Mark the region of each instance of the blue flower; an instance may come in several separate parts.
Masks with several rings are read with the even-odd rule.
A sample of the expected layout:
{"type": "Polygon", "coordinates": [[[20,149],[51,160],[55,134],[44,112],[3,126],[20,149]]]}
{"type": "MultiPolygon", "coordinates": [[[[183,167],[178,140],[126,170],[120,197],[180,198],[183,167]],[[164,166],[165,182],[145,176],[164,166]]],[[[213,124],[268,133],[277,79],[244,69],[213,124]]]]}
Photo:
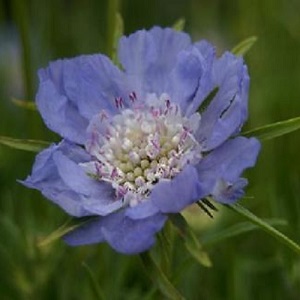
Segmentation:
{"type": "Polygon", "coordinates": [[[243,170],[254,165],[260,148],[259,142],[254,138],[237,136],[247,118],[247,109],[249,78],[243,59],[228,52],[216,58],[215,48],[204,40],[193,44],[187,34],[157,27],[148,31],[142,30],[120,39],[118,53],[122,69],[117,68],[106,56],[100,54],[80,56],[72,59],[60,60],[50,63],[48,67],[39,71],[40,84],[36,99],[37,106],[47,126],[62,137],[62,142],[51,146],[37,155],[31,175],[22,183],[28,187],[40,190],[42,194],[74,217],[97,216],[94,220],[66,235],[64,239],[70,246],[103,242],[108,242],[116,251],[128,254],[140,253],[153,245],[156,233],[162,228],[169,214],[179,212],[189,205],[209,195],[223,203],[232,203],[242,196],[247,180],[240,178],[243,170]],[[216,90],[216,94],[210,102],[204,100],[216,90]]]}

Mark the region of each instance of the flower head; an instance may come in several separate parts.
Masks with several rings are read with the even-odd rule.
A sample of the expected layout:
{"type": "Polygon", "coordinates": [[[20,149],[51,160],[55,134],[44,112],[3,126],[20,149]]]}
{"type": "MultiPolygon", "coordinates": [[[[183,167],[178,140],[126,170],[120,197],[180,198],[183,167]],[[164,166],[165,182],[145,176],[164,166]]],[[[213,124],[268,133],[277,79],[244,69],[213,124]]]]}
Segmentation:
{"type": "Polygon", "coordinates": [[[76,217],[98,216],[95,220],[66,235],[64,239],[68,244],[79,245],[106,241],[119,252],[131,254],[147,250],[154,242],[155,233],[161,229],[169,214],[178,212],[193,203],[209,196],[222,203],[232,203],[242,196],[247,181],[240,177],[243,170],[254,165],[260,146],[256,139],[237,136],[247,117],[247,109],[249,78],[243,59],[227,52],[218,58],[212,45],[205,41],[192,44],[187,34],[157,27],[148,31],[142,30],[119,40],[119,57],[123,70],[118,69],[105,55],[89,55],[52,62],[47,68],[39,71],[40,84],[36,100],[38,108],[47,126],[62,136],[62,142],[52,145],[37,156],[31,175],[23,182],[26,186],[40,190],[44,196],[60,206],[69,214],[76,217]],[[217,88],[214,98],[207,104],[205,100],[217,88]]]}

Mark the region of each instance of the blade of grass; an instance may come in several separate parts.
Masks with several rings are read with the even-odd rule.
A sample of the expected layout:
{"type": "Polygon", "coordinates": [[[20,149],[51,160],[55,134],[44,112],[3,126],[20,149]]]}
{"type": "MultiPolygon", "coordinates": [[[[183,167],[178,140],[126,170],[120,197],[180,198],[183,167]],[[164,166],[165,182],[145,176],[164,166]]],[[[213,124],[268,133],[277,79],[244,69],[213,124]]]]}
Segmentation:
{"type": "Polygon", "coordinates": [[[4,136],[0,136],[0,144],[2,144],[15,149],[28,151],[33,152],[38,152],[49,146],[50,144],[49,142],[37,140],[23,139],[17,139],[9,137],[4,136]]]}
{"type": "Polygon", "coordinates": [[[84,267],[88,274],[90,284],[94,293],[95,297],[95,299],[100,300],[105,300],[105,298],[96,279],[94,274],[88,265],[84,262],[82,264],[83,268],[84,267]]]}
{"type": "MultiPolygon", "coordinates": [[[[257,225],[249,222],[241,222],[237,224],[236,224],[214,234],[202,238],[202,244],[206,247],[220,242],[226,239],[238,236],[244,233],[250,232],[261,228],[257,225]]],[[[262,220],[272,226],[285,226],[287,225],[287,221],[280,219],[264,219],[262,220]]]]}
{"type": "Polygon", "coordinates": [[[293,118],[286,120],[266,125],[261,127],[255,128],[249,131],[243,133],[241,134],[245,136],[248,137],[254,136],[261,140],[267,140],[282,136],[283,135],[290,133],[296,130],[300,129],[300,117],[295,117],[297,118],[293,118]]]}
{"type": "Polygon", "coordinates": [[[255,215],[244,207],[239,204],[235,203],[237,204],[228,205],[224,205],[234,211],[243,216],[247,219],[252,223],[260,227],[260,228],[268,233],[287,246],[299,255],[300,255],[300,245],[299,245],[282,233],[270,225],[260,218],[255,215]]]}
{"type": "Polygon", "coordinates": [[[257,37],[256,36],[252,36],[244,40],[234,47],[231,51],[234,54],[238,56],[242,56],[246,54],[252,47],[256,42],[257,41],[257,37]]]}
{"type": "Polygon", "coordinates": [[[140,254],[140,257],[145,267],[145,270],[152,280],[157,286],[162,294],[168,299],[177,300],[183,300],[185,299],[180,293],[173,285],[166,276],[156,263],[151,256],[149,252],[145,252],[140,254]]]}

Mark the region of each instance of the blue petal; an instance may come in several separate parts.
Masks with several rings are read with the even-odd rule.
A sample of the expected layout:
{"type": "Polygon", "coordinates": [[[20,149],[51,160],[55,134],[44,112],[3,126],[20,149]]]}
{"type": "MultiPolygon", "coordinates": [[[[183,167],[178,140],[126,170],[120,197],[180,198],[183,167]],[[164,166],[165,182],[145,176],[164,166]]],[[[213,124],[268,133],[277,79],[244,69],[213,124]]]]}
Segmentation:
{"type": "Polygon", "coordinates": [[[78,143],[83,144],[85,140],[85,130],[91,117],[102,110],[105,110],[116,114],[117,110],[115,103],[115,98],[119,97],[128,98],[129,92],[126,88],[126,81],[122,72],[115,66],[111,62],[108,58],[102,55],[87,55],[77,57],[72,59],[60,60],[51,63],[48,68],[39,71],[40,84],[37,96],[37,105],[48,127],[65,138],[78,143]]]}
{"type": "Polygon", "coordinates": [[[244,191],[243,189],[247,186],[248,182],[247,180],[243,178],[239,178],[234,182],[233,183],[227,182],[222,179],[218,179],[213,189],[212,194],[213,198],[217,201],[223,203],[227,203],[227,204],[235,202],[238,199],[242,198],[244,195],[244,191]]]}
{"type": "Polygon", "coordinates": [[[126,254],[134,254],[142,252],[150,248],[155,242],[154,234],[162,228],[167,217],[161,214],[157,214],[149,218],[138,220],[134,220],[130,219],[124,215],[124,210],[105,217],[99,218],[99,219],[81,227],[66,235],[64,239],[67,243],[74,246],[79,245],[101,242],[105,240],[117,251],[126,254]]]}
{"type": "Polygon", "coordinates": [[[156,184],[149,197],[148,201],[152,201],[154,206],[156,206],[161,212],[166,213],[175,213],[180,211],[189,205],[197,201],[207,193],[201,187],[196,169],[192,166],[188,165],[176,176],[171,180],[162,180],[157,184],[156,184]]]}
{"type": "Polygon", "coordinates": [[[141,219],[146,218],[158,213],[159,211],[158,207],[156,207],[153,203],[153,201],[149,201],[149,199],[148,199],[143,202],[133,207],[129,207],[126,211],[126,216],[127,216],[132,219],[141,219]]]}
{"type": "Polygon", "coordinates": [[[104,182],[100,182],[96,180],[89,177],[78,164],[74,162],[65,155],[60,152],[53,153],[53,159],[57,167],[58,174],[63,181],[70,189],[78,194],[83,198],[82,203],[82,207],[88,211],[92,214],[102,215],[106,215],[124,206],[121,200],[115,200],[115,193],[110,184],[104,182]]]}
{"type": "Polygon", "coordinates": [[[90,244],[104,242],[105,240],[101,228],[102,228],[103,220],[107,219],[108,217],[99,217],[97,218],[89,221],[85,224],[67,234],[63,237],[63,239],[68,245],[73,246],[90,244]]]}
{"type": "Polygon", "coordinates": [[[248,92],[249,86],[249,78],[247,68],[243,63],[243,59],[236,57],[230,53],[225,53],[222,57],[214,62],[212,84],[212,88],[219,87],[219,91],[204,113],[203,111],[201,125],[197,134],[197,138],[202,144],[204,150],[208,151],[215,148],[221,144],[232,135],[240,131],[241,128],[247,117],[248,92]]]}
{"type": "Polygon", "coordinates": [[[51,200],[58,205],[64,209],[68,214],[75,216],[85,216],[89,214],[82,206],[80,196],[76,193],[68,188],[60,178],[57,171],[57,168],[53,160],[53,155],[60,147],[56,145],[52,145],[47,149],[39,153],[36,158],[33,168],[31,176],[28,176],[26,180],[20,182],[30,188],[40,190],[45,197],[51,200]]]}
{"type": "Polygon", "coordinates": [[[242,137],[237,137],[237,138],[229,140],[221,146],[208,154],[202,159],[197,167],[200,182],[204,189],[209,190],[212,195],[218,181],[223,180],[229,183],[236,183],[242,172],[246,169],[254,166],[260,149],[260,143],[254,138],[249,139],[242,137]]]}
{"type": "Polygon", "coordinates": [[[122,206],[122,201],[114,201],[114,191],[110,185],[105,183],[96,181],[88,177],[82,170],[78,163],[82,162],[86,162],[89,157],[83,149],[68,142],[64,141],[58,145],[54,145],[43,151],[37,157],[33,169],[32,174],[22,183],[28,187],[40,190],[44,196],[60,206],[69,214],[78,217],[90,215],[106,215],[118,209],[122,206]]]}
{"type": "Polygon", "coordinates": [[[186,33],[178,32],[168,28],[164,29],[157,27],[155,27],[149,31],[141,30],[127,37],[121,37],[119,44],[119,58],[124,68],[126,73],[139,97],[143,97],[147,93],[157,93],[158,96],[162,93],[167,92],[167,88],[169,79],[169,75],[175,64],[177,55],[180,51],[186,48],[190,45],[190,38],[186,33]]]}
{"type": "MultiPolygon", "coordinates": [[[[47,127],[64,137],[76,143],[83,144],[85,140],[85,131],[88,124],[87,120],[78,113],[78,108],[71,103],[66,96],[60,94],[57,90],[53,82],[49,79],[43,80],[40,75],[40,83],[38,92],[36,98],[37,105],[47,127]]],[[[41,72],[41,70],[39,74],[43,73],[41,72]]]]}
{"type": "Polygon", "coordinates": [[[215,53],[214,49],[209,43],[201,42],[202,48],[199,43],[190,47],[186,50],[180,52],[177,56],[174,68],[170,74],[169,85],[166,90],[171,97],[172,102],[175,102],[179,104],[183,112],[186,112],[187,115],[194,113],[197,109],[201,100],[201,96],[203,99],[212,87],[208,84],[211,82],[212,72],[212,64],[215,53]]]}
{"type": "Polygon", "coordinates": [[[204,100],[212,90],[214,88],[213,83],[213,63],[216,57],[216,53],[215,49],[211,44],[204,40],[194,44],[193,49],[193,53],[196,54],[199,62],[197,63],[201,65],[201,71],[198,75],[198,80],[197,89],[195,92],[194,97],[190,99],[186,104],[188,106],[186,110],[186,115],[190,115],[197,111],[199,107],[204,100]]]}

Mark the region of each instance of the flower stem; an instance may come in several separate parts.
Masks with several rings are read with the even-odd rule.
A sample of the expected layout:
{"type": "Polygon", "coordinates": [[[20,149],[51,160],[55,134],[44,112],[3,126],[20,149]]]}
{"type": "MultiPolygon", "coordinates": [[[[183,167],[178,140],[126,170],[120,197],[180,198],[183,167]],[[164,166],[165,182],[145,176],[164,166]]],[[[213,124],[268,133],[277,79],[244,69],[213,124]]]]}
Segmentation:
{"type": "Polygon", "coordinates": [[[145,252],[140,254],[140,257],[147,273],[155,284],[157,284],[157,286],[162,294],[168,299],[177,300],[185,300],[185,299],[180,293],[173,285],[151,256],[149,252],[145,252]]]}
{"type": "Polygon", "coordinates": [[[256,216],[244,207],[238,204],[234,204],[232,205],[225,205],[229,208],[233,210],[246,218],[251,222],[257,225],[262,229],[274,237],[294,251],[299,255],[300,255],[300,246],[292,240],[282,233],[273,227],[271,226],[263,220],[256,216]]]}
{"type": "Polygon", "coordinates": [[[107,55],[111,58],[113,57],[114,49],[114,42],[115,33],[117,25],[117,16],[120,5],[121,0],[109,0],[108,2],[107,21],[107,55]]]}
{"type": "Polygon", "coordinates": [[[30,38],[29,35],[29,27],[28,8],[23,0],[13,0],[13,12],[15,21],[17,25],[18,30],[20,37],[22,49],[22,57],[23,73],[25,89],[25,99],[29,100],[33,100],[33,86],[31,58],[30,38]]]}

